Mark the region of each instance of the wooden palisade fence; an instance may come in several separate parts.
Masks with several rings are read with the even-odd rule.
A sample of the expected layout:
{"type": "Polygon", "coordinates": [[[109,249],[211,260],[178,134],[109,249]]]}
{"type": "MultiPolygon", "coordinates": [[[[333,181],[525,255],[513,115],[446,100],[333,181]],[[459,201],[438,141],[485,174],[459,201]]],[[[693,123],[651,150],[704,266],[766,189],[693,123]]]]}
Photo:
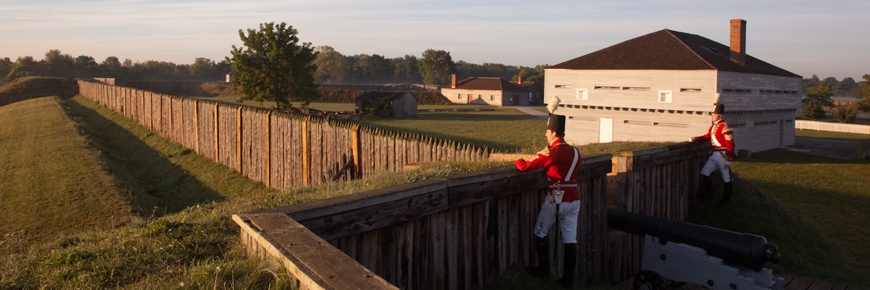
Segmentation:
{"type": "MultiPolygon", "coordinates": [[[[699,183],[699,173],[709,154],[711,147],[710,143],[696,143],[686,142],[657,147],[616,153],[613,158],[614,171],[609,182],[616,182],[608,196],[608,207],[617,210],[682,221],[687,217],[689,204],[693,198],[699,183]]],[[[634,276],[640,268],[644,238],[616,230],[608,232],[608,280],[614,284],[634,276]]]]}
{"type": "Polygon", "coordinates": [[[387,171],[400,172],[404,165],[410,163],[438,161],[474,161],[487,159],[489,153],[486,149],[454,142],[434,139],[422,135],[399,133],[366,127],[321,117],[314,117],[211,101],[178,97],[130,88],[80,80],[79,87],[82,95],[132,119],[156,133],[236,170],[251,179],[280,190],[302,185],[314,185],[330,179],[368,176],[375,173],[387,171]]]}
{"type": "MultiPolygon", "coordinates": [[[[537,261],[532,243],[533,226],[548,186],[543,171],[521,172],[510,166],[442,178],[438,178],[329,199],[235,215],[233,219],[240,225],[242,241],[252,255],[273,256],[281,261],[305,289],[343,289],[348,285],[360,285],[351,288],[382,289],[397,287],[403,289],[478,289],[514,264],[527,264],[537,261]],[[310,253],[310,249],[322,249],[327,243],[345,254],[341,255],[331,249],[323,249],[324,255],[310,253]],[[378,277],[367,274],[366,270],[376,273],[378,277]]],[[[585,157],[578,173],[578,182],[584,199],[578,229],[578,281],[601,280],[604,274],[606,235],[605,217],[606,175],[611,169],[610,154],[585,157]]],[[[555,227],[549,236],[553,246],[550,254],[561,272],[562,243],[555,227]]]]}

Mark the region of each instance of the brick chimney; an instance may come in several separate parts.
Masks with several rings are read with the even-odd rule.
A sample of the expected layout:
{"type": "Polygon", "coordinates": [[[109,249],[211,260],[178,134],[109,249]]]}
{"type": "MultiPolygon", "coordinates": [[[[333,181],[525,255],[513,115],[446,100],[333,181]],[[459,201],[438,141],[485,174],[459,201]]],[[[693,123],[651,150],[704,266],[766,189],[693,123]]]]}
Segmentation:
{"type": "Polygon", "coordinates": [[[518,84],[522,84],[522,76],[517,76],[517,82],[518,84]]]}
{"type": "Polygon", "coordinates": [[[451,88],[455,89],[456,87],[456,74],[451,74],[451,88]]]}
{"type": "Polygon", "coordinates": [[[730,57],[731,61],[745,67],[746,57],[746,21],[742,19],[730,19],[730,57]]]}

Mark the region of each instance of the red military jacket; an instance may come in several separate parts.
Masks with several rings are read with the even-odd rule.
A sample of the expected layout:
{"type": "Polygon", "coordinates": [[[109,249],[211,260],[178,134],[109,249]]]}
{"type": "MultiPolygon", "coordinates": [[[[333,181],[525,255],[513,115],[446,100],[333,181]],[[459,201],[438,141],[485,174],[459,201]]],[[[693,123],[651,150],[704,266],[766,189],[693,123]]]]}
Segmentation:
{"type": "Polygon", "coordinates": [[[736,154],[734,154],[734,149],[733,134],[732,130],[723,119],[719,119],[711,126],[705,135],[695,137],[694,139],[698,141],[703,141],[710,140],[714,151],[725,151],[728,161],[732,161],[736,159],[736,154]]]}
{"type": "Polygon", "coordinates": [[[551,190],[558,188],[565,192],[561,202],[569,202],[581,199],[577,185],[576,177],[577,173],[580,168],[581,159],[581,155],[577,149],[569,145],[562,138],[557,138],[549,145],[549,155],[538,153],[536,157],[530,160],[517,159],[515,162],[517,168],[521,171],[527,171],[539,168],[546,168],[546,174],[548,178],[548,183],[551,190]]]}

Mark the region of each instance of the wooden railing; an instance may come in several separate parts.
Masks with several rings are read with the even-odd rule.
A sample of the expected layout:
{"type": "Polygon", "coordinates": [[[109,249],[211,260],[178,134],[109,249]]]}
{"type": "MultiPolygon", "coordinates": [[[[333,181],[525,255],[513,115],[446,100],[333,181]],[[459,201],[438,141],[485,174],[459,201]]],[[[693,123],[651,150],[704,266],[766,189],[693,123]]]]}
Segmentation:
{"type": "MultiPolygon", "coordinates": [[[[370,289],[400,288],[405,289],[478,289],[515,263],[527,265],[536,261],[532,243],[534,223],[547,189],[546,178],[541,170],[521,172],[510,166],[443,178],[438,178],[335,198],[235,215],[234,219],[242,229],[242,240],[251,254],[278,258],[285,261],[289,271],[303,284],[312,289],[339,289],[337,280],[375,280],[361,274],[335,276],[331,279],[321,279],[336,273],[328,265],[354,265],[353,273],[364,273],[367,268],[392,285],[372,285],[370,289]],[[301,234],[318,236],[346,254],[328,263],[321,261],[334,256],[306,255],[297,251],[319,247],[322,242],[314,237],[305,238],[312,244],[281,242],[301,234]],[[300,230],[304,226],[310,233],[300,230]]],[[[583,200],[578,231],[578,253],[577,281],[602,280],[604,276],[606,234],[606,175],[612,168],[610,155],[585,156],[577,177],[583,200]]],[[[553,229],[549,235],[554,264],[561,273],[562,244],[557,230],[553,229]]]]}

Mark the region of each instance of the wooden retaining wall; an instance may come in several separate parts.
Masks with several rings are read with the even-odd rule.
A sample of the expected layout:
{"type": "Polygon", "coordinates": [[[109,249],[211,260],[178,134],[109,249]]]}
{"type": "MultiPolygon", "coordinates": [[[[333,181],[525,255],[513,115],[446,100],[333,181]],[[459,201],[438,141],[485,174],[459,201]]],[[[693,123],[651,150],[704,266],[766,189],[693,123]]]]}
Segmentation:
{"type": "Polygon", "coordinates": [[[281,190],[296,186],[314,185],[337,177],[339,172],[347,172],[342,178],[361,177],[385,171],[398,172],[408,163],[439,161],[474,161],[488,159],[488,149],[428,137],[416,134],[397,133],[334,120],[324,117],[314,117],[211,101],[177,97],[143,90],[79,80],[79,88],[82,95],[134,120],[152,131],[233,169],[255,181],[263,182],[267,186],[281,190]]]}
{"type": "MultiPolygon", "coordinates": [[[[614,169],[609,179],[608,207],[617,210],[670,219],[684,221],[688,214],[689,203],[693,200],[700,181],[699,173],[708,157],[712,146],[708,143],[685,142],[670,145],[632,151],[614,153],[613,161],[614,169]]],[[[630,278],[640,270],[644,238],[616,230],[608,232],[608,266],[607,264],[608,281],[615,284],[630,278]]]]}
{"type": "MultiPolygon", "coordinates": [[[[329,199],[235,215],[233,219],[240,225],[242,241],[252,255],[271,256],[283,261],[305,289],[345,289],[336,285],[353,285],[354,281],[371,282],[372,278],[364,275],[334,275],[330,265],[353,266],[353,273],[364,273],[366,268],[391,284],[353,287],[371,289],[478,289],[514,264],[531,265],[537,261],[534,251],[532,229],[547,189],[546,178],[542,170],[521,172],[510,166],[442,178],[438,178],[329,199]],[[308,249],[321,246],[319,237],[345,254],[333,260],[334,255],[324,256],[303,253],[308,249]],[[299,235],[305,235],[310,242],[300,241],[299,235]]],[[[577,177],[583,200],[578,231],[579,256],[576,279],[582,283],[589,279],[600,280],[604,278],[606,235],[606,175],[612,168],[610,154],[584,157],[577,177]]],[[[550,235],[552,261],[560,274],[564,250],[557,230],[553,228],[550,235]]]]}

